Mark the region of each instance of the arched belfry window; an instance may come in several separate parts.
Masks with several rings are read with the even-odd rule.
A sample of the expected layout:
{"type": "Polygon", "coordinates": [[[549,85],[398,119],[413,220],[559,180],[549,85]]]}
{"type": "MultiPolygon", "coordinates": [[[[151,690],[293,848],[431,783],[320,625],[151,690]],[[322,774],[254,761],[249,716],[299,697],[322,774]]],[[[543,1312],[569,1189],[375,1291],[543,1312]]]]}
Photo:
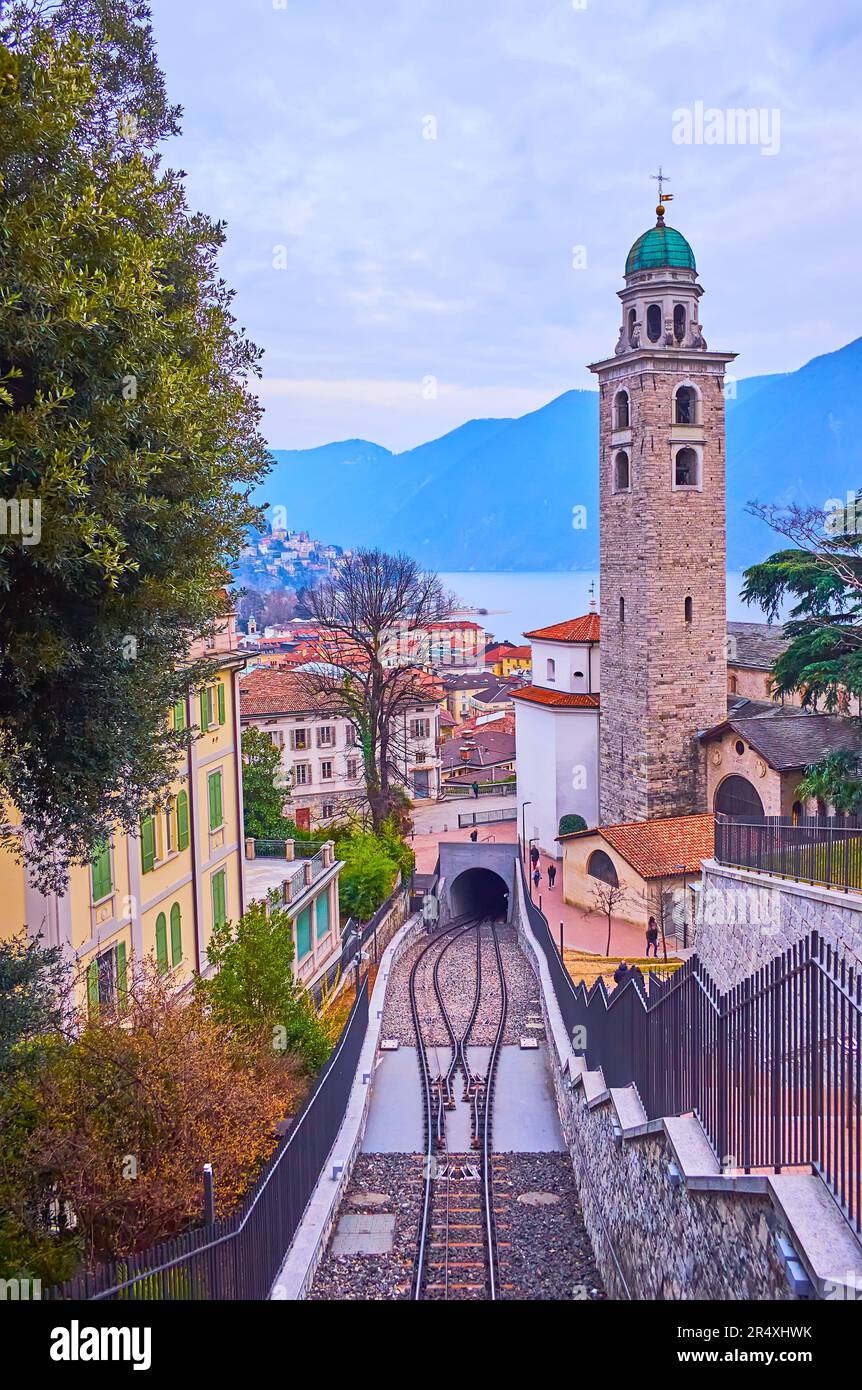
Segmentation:
{"type": "Polygon", "coordinates": [[[693,600],[691,596],[687,596],[684,601],[684,611],[685,621],[687,624],[691,624],[693,619],[693,600]]]}
{"type": "Polygon", "coordinates": [[[628,313],[627,327],[629,343],[631,345],[634,332],[637,320],[636,312],[635,308],[631,308],[628,313]]]}
{"type": "Polygon", "coordinates": [[[674,418],[676,424],[685,425],[697,425],[697,395],[695,390],[692,386],[683,385],[678,388],[675,395],[675,409],[674,418]]]}
{"type": "Polygon", "coordinates": [[[617,393],[614,403],[614,429],[628,429],[630,426],[630,404],[628,392],[626,390],[622,390],[617,393]]]}
{"type": "Polygon", "coordinates": [[[673,325],[674,323],[674,336],[677,343],[682,343],[686,332],[686,310],[685,306],[681,304],[677,304],[674,308],[673,325]]]}
{"type": "Polygon", "coordinates": [[[663,322],[663,317],[661,305],[656,304],[650,304],[647,310],[647,336],[651,342],[658,342],[662,334],[663,322]]]}
{"type": "Polygon", "coordinates": [[[699,465],[698,456],[695,450],[687,446],[678,451],[675,457],[674,470],[675,487],[680,488],[690,487],[694,488],[699,486],[699,465]]]}
{"type": "Polygon", "coordinates": [[[619,491],[627,491],[630,487],[630,460],[626,451],[620,450],[616,455],[614,461],[614,490],[619,491]]]}

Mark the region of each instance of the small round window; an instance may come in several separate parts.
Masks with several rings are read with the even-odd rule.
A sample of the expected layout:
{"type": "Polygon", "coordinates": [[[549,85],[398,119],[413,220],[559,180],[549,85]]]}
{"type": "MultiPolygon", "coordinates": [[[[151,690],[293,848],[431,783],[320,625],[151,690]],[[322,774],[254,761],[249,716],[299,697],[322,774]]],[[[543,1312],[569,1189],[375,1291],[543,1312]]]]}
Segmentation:
{"type": "Polygon", "coordinates": [[[735,744],[735,750],[738,755],[743,755],[745,751],[745,745],[743,741],[737,740],[735,744]]]}

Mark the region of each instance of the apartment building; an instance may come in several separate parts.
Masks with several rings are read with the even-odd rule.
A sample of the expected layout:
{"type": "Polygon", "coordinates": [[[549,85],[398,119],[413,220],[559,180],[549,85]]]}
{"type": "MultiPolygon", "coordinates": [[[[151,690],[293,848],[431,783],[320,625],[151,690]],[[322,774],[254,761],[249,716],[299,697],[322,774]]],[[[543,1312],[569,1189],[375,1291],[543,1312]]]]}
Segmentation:
{"type": "Polygon", "coordinates": [[[239,673],[245,663],[237,651],[233,616],[213,638],[192,645],[190,659],[210,658],[213,666],[206,682],[173,707],[169,715],[173,727],[194,732],[159,810],[144,818],[135,834],[119,830],[89,865],[72,865],[66,892],[43,894],[35,888],[26,864],[26,845],[0,847],[0,893],[4,906],[0,933],[5,939],[23,930],[48,946],[60,946],[80,968],[80,984],[93,1006],[115,1000],[125,981],[130,961],[149,957],[181,987],[208,968],[207,949],[214,924],[238,918],[245,910],[239,705],[239,673]]]}
{"type": "MultiPolygon", "coordinates": [[[[290,799],[289,815],[303,828],[324,825],[365,802],[362,754],[354,725],[347,717],[323,713],[300,673],[260,669],[248,673],[240,683],[242,726],[253,725],[268,735],[281,753],[283,786],[290,799]]],[[[411,798],[421,800],[438,797],[440,780],[438,691],[429,680],[429,699],[407,709],[397,736],[392,770],[411,798]]]]}

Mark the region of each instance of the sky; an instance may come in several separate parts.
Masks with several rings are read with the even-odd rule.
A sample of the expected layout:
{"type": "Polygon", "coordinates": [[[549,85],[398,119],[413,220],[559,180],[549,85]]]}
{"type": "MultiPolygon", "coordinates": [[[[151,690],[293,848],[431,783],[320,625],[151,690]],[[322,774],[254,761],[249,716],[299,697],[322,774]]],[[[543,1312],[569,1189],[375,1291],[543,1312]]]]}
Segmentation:
{"type": "Polygon", "coordinates": [[[572,387],[593,387],[586,364],[612,354],[619,326],[619,291],[628,246],[655,221],[656,171],[662,165],[674,196],[666,219],[691,241],[704,289],[700,318],[709,347],[739,352],[738,376],[792,370],[862,334],[859,274],[862,5],[846,0],[429,0],[150,0],[157,46],[172,100],[184,106],[183,135],[164,149],[167,161],[188,171],[189,202],[228,223],[221,271],[236,291],[236,316],[264,352],[264,435],[273,448],[305,448],[345,438],[365,438],[400,452],[476,417],[523,415],[572,387]],[[734,141],[739,110],[755,115],[734,141]]]}

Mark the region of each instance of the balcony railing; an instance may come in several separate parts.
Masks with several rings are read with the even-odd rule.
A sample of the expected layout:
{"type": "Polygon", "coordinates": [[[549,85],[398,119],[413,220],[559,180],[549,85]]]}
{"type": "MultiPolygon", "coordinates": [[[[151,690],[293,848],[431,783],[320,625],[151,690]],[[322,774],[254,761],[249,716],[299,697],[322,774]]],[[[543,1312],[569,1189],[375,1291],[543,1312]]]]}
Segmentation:
{"type": "Polygon", "coordinates": [[[862,891],[862,827],[856,818],[824,817],[801,818],[795,822],[785,818],[771,817],[745,821],[718,814],[716,820],[715,859],[722,864],[756,871],[812,884],[852,891],[862,891]]]}

